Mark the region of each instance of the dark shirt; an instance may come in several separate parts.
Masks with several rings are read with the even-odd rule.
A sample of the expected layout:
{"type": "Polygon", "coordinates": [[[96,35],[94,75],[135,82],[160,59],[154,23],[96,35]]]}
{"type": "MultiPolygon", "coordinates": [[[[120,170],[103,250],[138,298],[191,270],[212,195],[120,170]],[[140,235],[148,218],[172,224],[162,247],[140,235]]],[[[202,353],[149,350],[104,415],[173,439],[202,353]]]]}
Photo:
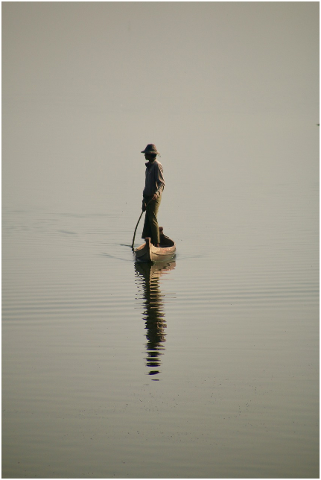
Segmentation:
{"type": "Polygon", "coordinates": [[[165,182],[163,174],[163,169],[162,164],[155,159],[153,162],[146,162],[145,183],[145,187],[143,193],[143,197],[151,197],[156,193],[159,197],[163,191],[165,186],[165,182]]]}

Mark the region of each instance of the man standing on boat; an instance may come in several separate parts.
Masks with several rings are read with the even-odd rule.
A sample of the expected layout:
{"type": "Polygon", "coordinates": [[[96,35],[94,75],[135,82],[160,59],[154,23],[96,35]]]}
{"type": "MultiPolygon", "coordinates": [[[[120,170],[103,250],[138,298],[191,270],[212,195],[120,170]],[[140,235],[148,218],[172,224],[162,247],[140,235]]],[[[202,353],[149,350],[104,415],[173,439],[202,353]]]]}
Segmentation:
{"type": "Polygon", "coordinates": [[[142,238],[151,237],[151,241],[155,246],[159,246],[160,240],[160,236],[157,218],[158,211],[161,201],[161,196],[165,186],[162,164],[156,158],[159,153],[155,145],[153,144],[148,144],[145,149],[141,153],[145,154],[145,159],[149,161],[146,163],[145,182],[145,187],[143,193],[142,211],[146,211],[144,227],[142,234],[142,238]]]}

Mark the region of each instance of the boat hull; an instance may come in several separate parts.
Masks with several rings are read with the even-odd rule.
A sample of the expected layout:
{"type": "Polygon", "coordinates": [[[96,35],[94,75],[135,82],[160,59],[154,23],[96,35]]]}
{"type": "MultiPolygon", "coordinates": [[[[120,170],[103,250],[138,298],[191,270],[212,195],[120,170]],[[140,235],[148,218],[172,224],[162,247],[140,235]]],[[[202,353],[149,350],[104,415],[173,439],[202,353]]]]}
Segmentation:
{"type": "Polygon", "coordinates": [[[136,249],[134,251],[136,261],[141,262],[164,262],[170,260],[174,258],[176,253],[176,246],[174,241],[163,235],[161,239],[160,247],[155,247],[151,242],[151,238],[146,238],[146,243],[142,244],[136,249]]]}

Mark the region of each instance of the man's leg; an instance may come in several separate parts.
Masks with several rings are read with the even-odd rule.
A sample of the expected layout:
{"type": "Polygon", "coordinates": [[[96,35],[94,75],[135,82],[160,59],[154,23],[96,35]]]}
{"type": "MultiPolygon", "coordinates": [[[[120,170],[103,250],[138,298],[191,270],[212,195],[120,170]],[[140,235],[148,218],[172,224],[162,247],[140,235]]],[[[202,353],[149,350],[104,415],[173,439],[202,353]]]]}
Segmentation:
{"type": "MultiPolygon", "coordinates": [[[[147,221],[146,230],[144,225],[143,233],[151,231],[151,240],[154,245],[158,245],[160,242],[160,237],[158,224],[157,217],[158,210],[161,202],[161,195],[154,201],[150,202],[147,206],[146,210],[145,225],[147,221]]],[[[147,235],[143,237],[146,238],[147,235]]]]}
{"type": "Polygon", "coordinates": [[[152,232],[151,231],[149,219],[147,214],[147,210],[146,209],[144,225],[142,234],[142,238],[151,237],[152,232]]]}

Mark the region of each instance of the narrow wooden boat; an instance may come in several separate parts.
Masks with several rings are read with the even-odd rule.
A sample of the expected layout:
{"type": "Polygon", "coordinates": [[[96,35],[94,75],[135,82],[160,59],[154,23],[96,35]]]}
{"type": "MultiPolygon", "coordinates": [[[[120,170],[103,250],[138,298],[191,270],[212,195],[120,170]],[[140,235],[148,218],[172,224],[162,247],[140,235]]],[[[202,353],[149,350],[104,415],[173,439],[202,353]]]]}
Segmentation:
{"type": "Polygon", "coordinates": [[[165,235],[163,233],[163,229],[164,228],[160,227],[160,246],[158,247],[154,246],[151,242],[151,238],[147,237],[145,243],[141,245],[136,249],[134,251],[136,261],[143,262],[161,262],[167,261],[175,257],[176,247],[175,242],[165,235]]]}

